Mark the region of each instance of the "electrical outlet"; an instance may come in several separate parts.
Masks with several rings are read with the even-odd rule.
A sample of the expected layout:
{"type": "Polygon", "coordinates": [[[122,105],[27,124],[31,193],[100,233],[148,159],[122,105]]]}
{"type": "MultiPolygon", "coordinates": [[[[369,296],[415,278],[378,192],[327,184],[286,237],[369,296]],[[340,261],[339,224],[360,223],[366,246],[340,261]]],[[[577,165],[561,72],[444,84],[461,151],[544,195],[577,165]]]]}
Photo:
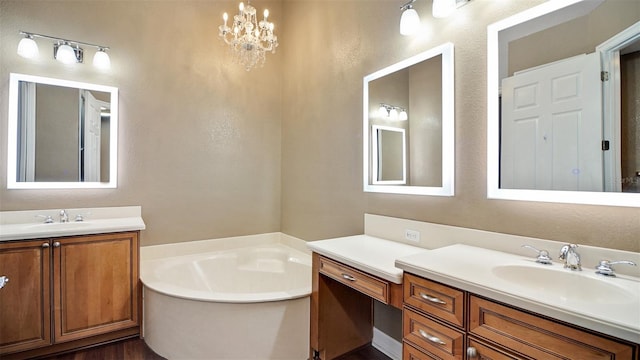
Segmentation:
{"type": "Polygon", "coordinates": [[[420,232],[415,230],[405,229],[405,231],[404,236],[406,240],[414,242],[419,242],[420,240],[420,232]]]}

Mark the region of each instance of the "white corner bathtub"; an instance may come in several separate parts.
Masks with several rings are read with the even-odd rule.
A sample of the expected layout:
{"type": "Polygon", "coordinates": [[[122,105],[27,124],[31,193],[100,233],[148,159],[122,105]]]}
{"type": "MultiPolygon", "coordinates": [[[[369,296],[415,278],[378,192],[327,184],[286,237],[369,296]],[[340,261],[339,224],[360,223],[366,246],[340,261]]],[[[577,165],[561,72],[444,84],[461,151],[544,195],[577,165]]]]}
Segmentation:
{"type": "Polygon", "coordinates": [[[141,248],[141,279],[144,285],[143,302],[144,306],[143,335],[148,346],[160,355],[169,359],[209,359],[213,360],[252,359],[307,360],[309,348],[309,296],[311,292],[311,257],[304,247],[293,243],[297,240],[278,233],[145,247],[141,248]]]}

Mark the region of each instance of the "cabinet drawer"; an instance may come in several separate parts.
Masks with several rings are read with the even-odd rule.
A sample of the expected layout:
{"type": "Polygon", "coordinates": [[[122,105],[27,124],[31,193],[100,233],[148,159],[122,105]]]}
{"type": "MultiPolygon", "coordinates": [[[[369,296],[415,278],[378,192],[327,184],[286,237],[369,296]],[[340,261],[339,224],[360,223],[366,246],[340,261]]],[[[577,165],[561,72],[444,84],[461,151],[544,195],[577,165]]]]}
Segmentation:
{"type": "Polygon", "coordinates": [[[526,356],[538,359],[634,359],[634,346],[606,338],[562,324],[556,323],[546,319],[474,296],[470,296],[470,316],[469,333],[501,345],[526,356]]]}
{"type": "Polygon", "coordinates": [[[403,339],[434,355],[434,358],[451,359],[462,359],[464,354],[464,349],[465,337],[464,333],[439,323],[424,316],[416,312],[406,306],[403,310],[403,339]]]}
{"type": "Polygon", "coordinates": [[[427,360],[438,359],[434,357],[419,350],[407,342],[403,342],[403,360],[427,360]]]}
{"type": "Polygon", "coordinates": [[[419,277],[406,273],[404,275],[404,302],[421,310],[461,328],[464,328],[464,304],[465,294],[463,291],[456,289],[419,277]]]}
{"type": "Polygon", "coordinates": [[[320,259],[319,271],[320,273],[346,285],[371,297],[386,304],[390,304],[390,286],[389,282],[377,278],[357,270],[351,267],[328,259],[321,256],[320,259]]]}
{"type": "Polygon", "coordinates": [[[469,337],[469,344],[467,350],[467,359],[472,360],[526,360],[523,358],[514,356],[503,351],[500,351],[494,348],[477,341],[469,337]]]}

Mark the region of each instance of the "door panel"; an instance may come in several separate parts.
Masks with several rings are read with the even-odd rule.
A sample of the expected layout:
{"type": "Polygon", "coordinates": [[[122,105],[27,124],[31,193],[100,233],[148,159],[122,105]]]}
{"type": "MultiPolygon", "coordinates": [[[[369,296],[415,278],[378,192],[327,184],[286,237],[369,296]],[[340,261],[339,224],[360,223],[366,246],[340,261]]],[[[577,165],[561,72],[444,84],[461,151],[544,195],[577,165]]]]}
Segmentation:
{"type": "Polygon", "coordinates": [[[50,298],[50,250],[48,241],[20,241],[0,244],[0,276],[7,276],[10,280],[0,291],[0,354],[4,354],[46,346],[51,343],[50,298]]]}

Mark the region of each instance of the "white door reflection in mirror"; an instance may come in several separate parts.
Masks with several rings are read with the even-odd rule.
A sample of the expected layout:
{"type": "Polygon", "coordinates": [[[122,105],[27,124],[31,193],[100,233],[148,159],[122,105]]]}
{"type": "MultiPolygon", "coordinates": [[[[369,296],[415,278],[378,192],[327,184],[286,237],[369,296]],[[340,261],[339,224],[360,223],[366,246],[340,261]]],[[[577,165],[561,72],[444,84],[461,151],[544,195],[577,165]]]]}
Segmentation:
{"type": "Polygon", "coordinates": [[[502,81],[502,111],[501,178],[500,187],[515,189],[603,191],[603,170],[601,146],[602,132],[601,117],[600,60],[596,53],[574,57],[532,69],[518,72],[502,81]]]}
{"type": "Polygon", "coordinates": [[[365,192],[377,192],[403,194],[454,196],[454,61],[453,44],[446,43],[363,77],[363,188],[365,192]],[[404,138],[402,176],[400,169],[400,161],[391,162],[394,166],[393,170],[387,168],[384,157],[393,155],[396,159],[400,159],[400,151],[388,152],[384,149],[380,151],[380,133],[383,138],[387,135],[395,136],[400,143],[398,133],[402,133],[404,138]],[[387,170],[393,171],[394,176],[385,175],[387,170]],[[392,135],[388,129],[395,129],[396,135],[392,135]]]}
{"type": "Polygon", "coordinates": [[[376,125],[372,125],[372,153],[373,157],[372,162],[374,176],[373,181],[374,184],[406,184],[406,134],[405,129],[376,125]]]}
{"type": "Polygon", "coordinates": [[[632,1],[602,0],[560,0],[547,2],[488,26],[487,123],[487,198],[640,207],[640,196],[624,183],[640,183],[640,172],[621,169],[640,158],[640,147],[628,140],[636,137],[640,107],[635,105],[635,90],[638,86],[640,71],[621,79],[626,66],[640,68],[640,55],[627,66],[624,53],[638,53],[640,41],[640,8],[632,1]],[[575,65],[577,60],[584,60],[584,65],[575,65]]]}

